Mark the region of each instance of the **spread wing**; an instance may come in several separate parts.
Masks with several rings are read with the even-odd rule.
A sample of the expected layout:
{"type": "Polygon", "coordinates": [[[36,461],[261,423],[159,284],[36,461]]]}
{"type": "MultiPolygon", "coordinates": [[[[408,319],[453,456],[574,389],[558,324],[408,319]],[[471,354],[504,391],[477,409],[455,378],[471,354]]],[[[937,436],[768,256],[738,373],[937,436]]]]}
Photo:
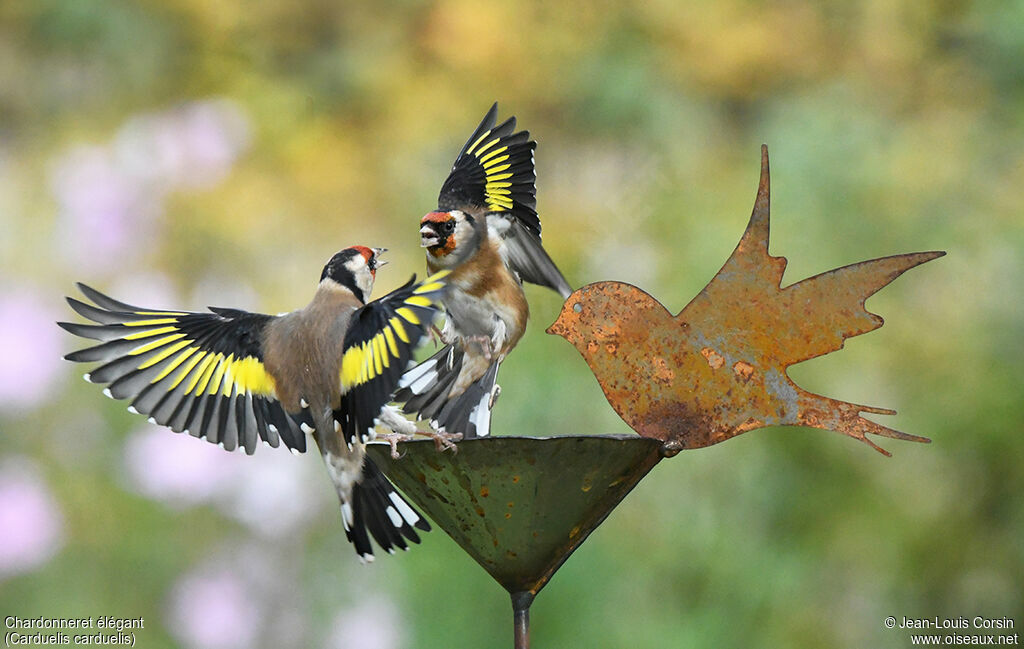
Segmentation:
{"type": "Polygon", "coordinates": [[[84,377],[92,383],[110,384],[103,392],[112,398],[131,400],[130,411],[150,415],[150,421],[221,445],[229,451],[241,446],[253,454],[258,438],[276,448],[282,440],[293,452],[306,451],[302,423],[311,424],[308,411],[290,416],[277,400],[274,379],[263,366],[262,333],[274,316],[214,307],[207,313],[145,309],[117,301],[83,284],[77,285],[93,305],[68,297],[69,305],[79,314],[97,324],[57,323],[63,328],[76,335],[102,342],[97,345],[65,355],[65,359],[78,362],[99,362],[103,364],[84,377]]]}
{"type": "Polygon", "coordinates": [[[475,212],[481,209],[491,212],[509,213],[539,238],[542,226],[536,211],[536,195],[533,153],[537,143],[530,140],[528,131],[515,132],[516,120],[513,116],[495,127],[497,107],[495,103],[462,149],[440,191],[438,202],[439,209],[446,211],[454,209],[475,212]]]}
{"type": "Polygon", "coordinates": [[[541,245],[541,224],[536,209],[536,196],[534,159],[535,141],[530,141],[528,131],[515,132],[516,120],[512,116],[496,127],[497,106],[496,102],[464,146],[441,190],[438,205],[441,210],[476,208],[486,210],[489,231],[501,239],[501,251],[506,263],[522,280],[551,288],[566,298],[571,292],[571,287],[541,245]]]}
{"type": "Polygon", "coordinates": [[[339,411],[335,413],[336,419],[341,422],[342,432],[347,442],[351,443],[357,434],[364,441],[370,436],[381,410],[391,399],[401,377],[411,362],[413,353],[423,340],[438,313],[445,286],[444,279],[450,271],[442,271],[429,277],[419,284],[415,284],[415,276],[403,286],[385,296],[362,307],[356,311],[346,334],[341,373],[342,397],[339,411]]]}

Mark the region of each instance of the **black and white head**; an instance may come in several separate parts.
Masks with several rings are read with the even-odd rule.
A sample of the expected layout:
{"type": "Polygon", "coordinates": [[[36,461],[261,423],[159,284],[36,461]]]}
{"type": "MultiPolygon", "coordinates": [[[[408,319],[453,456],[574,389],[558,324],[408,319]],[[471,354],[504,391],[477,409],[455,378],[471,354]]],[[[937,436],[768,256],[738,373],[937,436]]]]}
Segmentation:
{"type": "Polygon", "coordinates": [[[475,217],[460,210],[430,212],[421,219],[421,247],[426,248],[434,264],[443,268],[454,266],[467,258],[479,244],[479,237],[474,235],[478,227],[486,228],[486,221],[481,217],[475,217]]]}
{"type": "Polygon", "coordinates": [[[383,248],[370,248],[363,246],[354,246],[345,249],[335,254],[324,267],[321,276],[321,283],[329,280],[350,290],[361,302],[366,303],[372,291],[376,270],[388,262],[381,260],[379,256],[387,250],[383,248]]]}

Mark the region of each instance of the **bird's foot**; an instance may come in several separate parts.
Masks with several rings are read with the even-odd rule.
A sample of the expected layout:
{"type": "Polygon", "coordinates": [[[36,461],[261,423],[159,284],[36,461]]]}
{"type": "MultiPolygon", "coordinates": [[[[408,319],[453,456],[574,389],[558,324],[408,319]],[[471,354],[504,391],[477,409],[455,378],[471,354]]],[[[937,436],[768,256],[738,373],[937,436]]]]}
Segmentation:
{"type": "Polygon", "coordinates": [[[492,360],[492,342],[490,337],[481,335],[468,337],[465,340],[478,346],[487,361],[492,360]]]}
{"type": "Polygon", "coordinates": [[[460,433],[449,433],[442,431],[420,431],[418,430],[411,434],[393,432],[380,434],[377,435],[377,440],[385,441],[391,446],[391,455],[393,459],[400,459],[401,456],[397,448],[398,443],[412,441],[418,436],[428,437],[433,440],[438,452],[442,452],[446,450],[451,450],[454,454],[458,452],[456,442],[461,441],[464,436],[460,433]]]}
{"type": "Polygon", "coordinates": [[[419,434],[430,437],[434,442],[438,452],[442,452],[446,450],[451,450],[454,455],[459,451],[455,443],[463,439],[463,433],[449,433],[442,431],[430,431],[428,432],[420,432],[419,434]]]}
{"type": "Polygon", "coordinates": [[[391,455],[393,459],[400,459],[401,456],[397,449],[397,444],[400,442],[405,442],[414,440],[415,438],[413,434],[406,434],[394,432],[389,433],[379,434],[378,433],[377,440],[387,441],[391,448],[391,455]]]}
{"type": "Polygon", "coordinates": [[[435,345],[442,344],[448,344],[443,333],[437,326],[432,324],[430,330],[431,337],[435,345]]]}

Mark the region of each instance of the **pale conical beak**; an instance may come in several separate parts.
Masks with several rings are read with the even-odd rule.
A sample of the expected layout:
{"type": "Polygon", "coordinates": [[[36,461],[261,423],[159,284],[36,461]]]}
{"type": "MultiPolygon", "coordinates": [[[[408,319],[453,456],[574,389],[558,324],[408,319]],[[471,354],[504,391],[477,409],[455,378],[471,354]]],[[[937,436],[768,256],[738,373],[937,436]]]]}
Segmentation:
{"type": "Polygon", "coordinates": [[[423,226],[420,231],[421,237],[421,247],[425,248],[434,246],[440,243],[439,237],[438,236],[432,225],[428,224],[423,226]]]}
{"type": "Polygon", "coordinates": [[[375,267],[378,269],[384,265],[388,264],[390,262],[379,257],[385,252],[387,252],[388,248],[372,248],[374,253],[374,257],[375,267]]]}

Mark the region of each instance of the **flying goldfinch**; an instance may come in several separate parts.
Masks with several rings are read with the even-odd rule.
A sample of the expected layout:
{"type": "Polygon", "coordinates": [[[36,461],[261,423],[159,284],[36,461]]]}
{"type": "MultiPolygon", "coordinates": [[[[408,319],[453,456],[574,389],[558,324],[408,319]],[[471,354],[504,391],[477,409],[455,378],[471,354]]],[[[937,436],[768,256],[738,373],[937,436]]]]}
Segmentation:
{"type": "Polygon", "coordinates": [[[370,536],[385,550],[408,549],[407,541],[420,542],[414,527],[429,532],[429,523],[397,492],[364,452],[364,444],[372,438],[375,423],[439,310],[448,272],[438,272],[417,285],[414,279],[380,299],[368,302],[383,249],[354,246],[336,253],[324,267],[314,297],[306,307],[276,316],[215,307],[204,313],[141,308],[117,301],[83,284],[77,285],[93,305],[68,297],[69,305],[80,315],[98,324],[57,323],[72,334],[100,341],[98,345],[68,354],[69,361],[102,363],[84,378],[93,383],[107,384],[105,395],[131,401],[129,411],[150,416],[148,421],[199,437],[230,451],[241,446],[251,455],[259,440],[275,448],[282,442],[294,453],[305,452],[307,433],[315,439],[339,498],[345,531],[362,561],[374,559],[370,536]]]}

